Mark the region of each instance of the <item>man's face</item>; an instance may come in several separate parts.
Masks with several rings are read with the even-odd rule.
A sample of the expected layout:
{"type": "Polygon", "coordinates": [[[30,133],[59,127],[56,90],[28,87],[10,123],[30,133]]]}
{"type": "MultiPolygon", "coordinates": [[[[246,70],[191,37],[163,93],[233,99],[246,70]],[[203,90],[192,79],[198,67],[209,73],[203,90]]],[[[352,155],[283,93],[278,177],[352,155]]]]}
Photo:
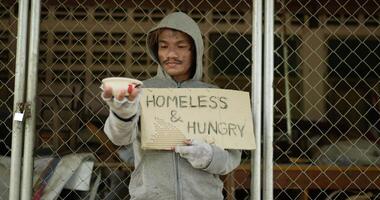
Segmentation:
{"type": "Polygon", "coordinates": [[[189,36],[182,32],[170,29],[165,29],[158,35],[158,57],[161,64],[165,71],[174,79],[179,82],[190,79],[192,61],[191,40],[189,36]]]}

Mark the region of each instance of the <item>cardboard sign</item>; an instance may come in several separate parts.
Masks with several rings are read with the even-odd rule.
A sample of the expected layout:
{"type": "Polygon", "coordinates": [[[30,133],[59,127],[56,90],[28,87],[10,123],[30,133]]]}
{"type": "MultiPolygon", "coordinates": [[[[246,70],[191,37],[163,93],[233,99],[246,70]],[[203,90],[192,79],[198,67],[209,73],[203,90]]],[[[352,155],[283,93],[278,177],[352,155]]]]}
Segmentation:
{"type": "Polygon", "coordinates": [[[171,88],[144,88],[140,103],[142,108],[141,117],[141,132],[142,148],[147,149],[168,149],[177,145],[184,145],[183,141],[186,139],[202,139],[209,143],[213,143],[221,148],[230,149],[255,149],[255,142],[249,93],[240,91],[220,89],[205,89],[171,88]]]}

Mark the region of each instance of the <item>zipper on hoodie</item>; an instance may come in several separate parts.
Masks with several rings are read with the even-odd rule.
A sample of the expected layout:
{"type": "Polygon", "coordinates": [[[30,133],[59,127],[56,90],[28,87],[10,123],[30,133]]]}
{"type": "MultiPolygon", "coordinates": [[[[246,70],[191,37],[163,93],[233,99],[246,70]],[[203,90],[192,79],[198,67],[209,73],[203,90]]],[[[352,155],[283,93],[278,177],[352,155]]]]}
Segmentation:
{"type": "MultiPolygon", "coordinates": [[[[177,190],[176,195],[177,193],[176,199],[178,200],[182,200],[182,194],[180,181],[179,168],[179,160],[180,156],[176,153],[174,152],[175,167],[176,179],[176,184],[177,190]]],[[[182,84],[182,82],[176,82],[176,86],[177,88],[181,88],[182,84]]]]}
{"type": "Polygon", "coordinates": [[[177,82],[177,84],[176,82],[177,86],[176,84],[177,88],[181,88],[181,82],[177,82]]]}
{"type": "Polygon", "coordinates": [[[179,168],[179,156],[178,154],[174,152],[175,168],[176,184],[177,191],[176,192],[176,200],[181,200],[182,198],[181,199],[182,194],[180,185],[179,168]]]}

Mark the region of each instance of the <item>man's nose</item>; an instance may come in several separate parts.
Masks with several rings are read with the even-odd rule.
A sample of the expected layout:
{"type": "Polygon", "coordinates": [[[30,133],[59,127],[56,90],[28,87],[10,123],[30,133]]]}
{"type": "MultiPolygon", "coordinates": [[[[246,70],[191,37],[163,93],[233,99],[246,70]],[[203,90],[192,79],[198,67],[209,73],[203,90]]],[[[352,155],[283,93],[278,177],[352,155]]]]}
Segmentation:
{"type": "Polygon", "coordinates": [[[168,51],[168,55],[166,55],[170,58],[173,57],[177,57],[178,56],[177,52],[175,48],[169,48],[168,51]]]}

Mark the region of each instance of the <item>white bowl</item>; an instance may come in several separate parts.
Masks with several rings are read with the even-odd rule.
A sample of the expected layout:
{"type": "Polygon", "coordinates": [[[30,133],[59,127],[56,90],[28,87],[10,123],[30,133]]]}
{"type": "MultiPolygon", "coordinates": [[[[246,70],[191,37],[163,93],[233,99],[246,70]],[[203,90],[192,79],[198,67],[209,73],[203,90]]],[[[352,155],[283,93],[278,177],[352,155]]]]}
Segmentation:
{"type": "MultiPolygon", "coordinates": [[[[102,84],[99,88],[103,89],[103,85],[106,85],[112,87],[114,97],[116,92],[122,89],[128,89],[129,85],[137,86],[141,87],[143,84],[142,82],[136,79],[121,77],[108,77],[110,78],[105,78],[102,80],[102,84]]],[[[128,95],[128,94],[129,93],[125,94],[128,95]]]]}

